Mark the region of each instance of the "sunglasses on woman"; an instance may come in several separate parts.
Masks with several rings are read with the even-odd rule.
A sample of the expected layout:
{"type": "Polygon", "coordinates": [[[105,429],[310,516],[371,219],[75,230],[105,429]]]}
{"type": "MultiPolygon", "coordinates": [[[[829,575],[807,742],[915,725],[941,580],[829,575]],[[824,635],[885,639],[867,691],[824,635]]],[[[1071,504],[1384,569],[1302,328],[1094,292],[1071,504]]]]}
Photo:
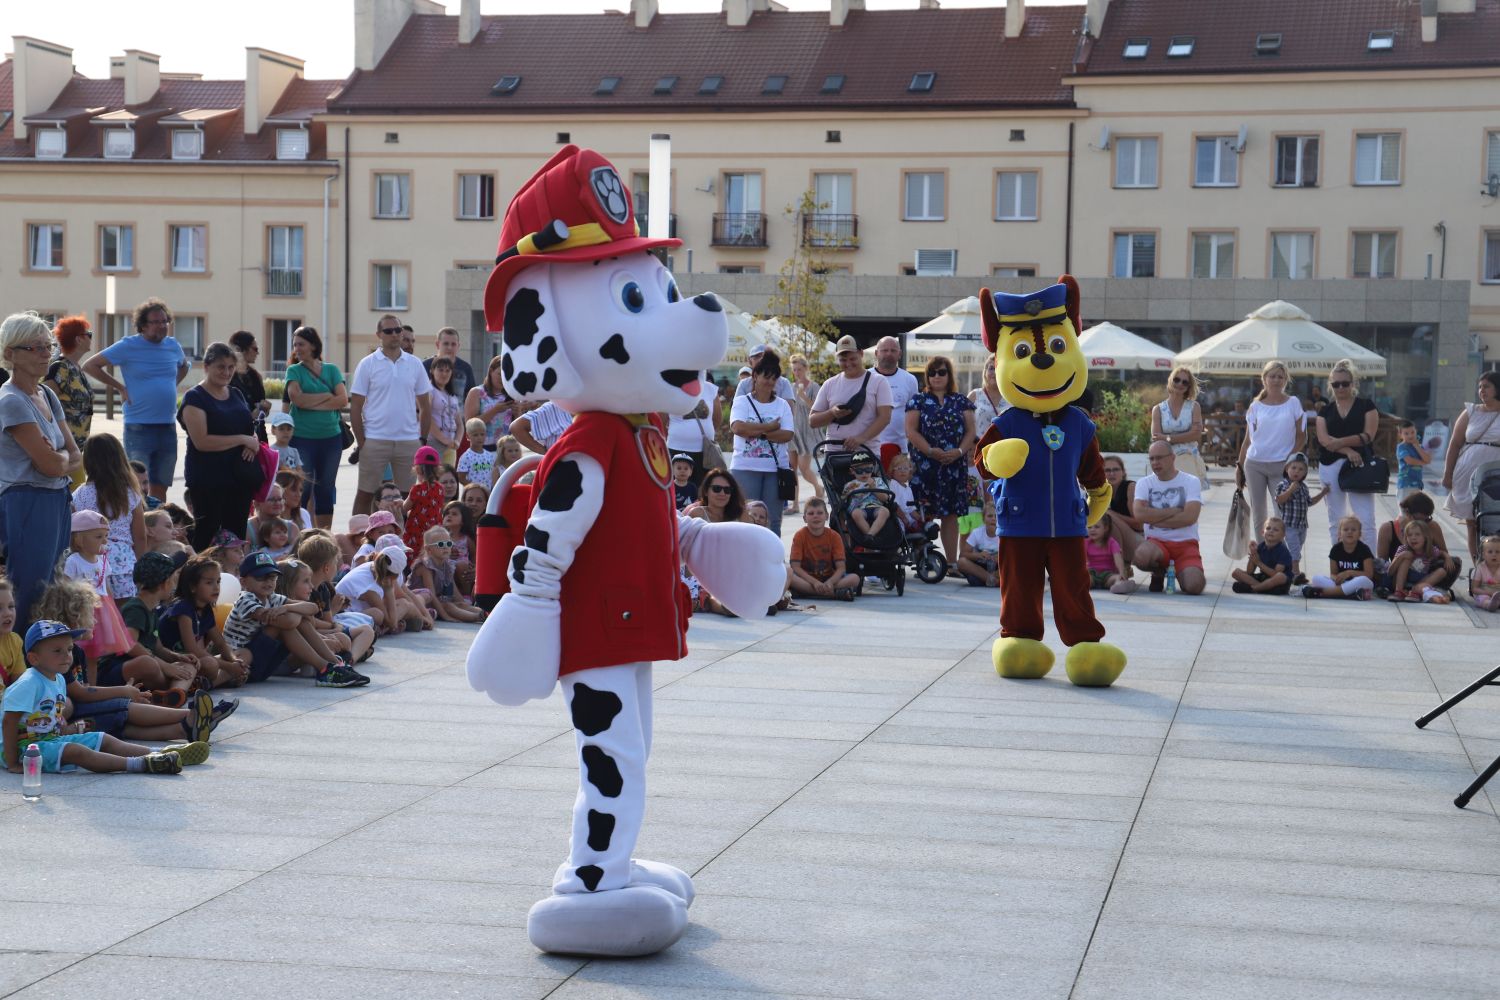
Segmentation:
{"type": "Polygon", "coordinates": [[[1171,380],[1173,385],[1176,385],[1186,387],[1190,385],[1190,381],[1185,379],[1174,378],[1171,380]]]}
{"type": "Polygon", "coordinates": [[[707,492],[723,494],[730,494],[733,492],[732,487],[727,485],[715,484],[705,488],[707,492]]]}
{"type": "Polygon", "coordinates": [[[1352,382],[1346,380],[1344,381],[1334,381],[1330,383],[1331,387],[1335,389],[1352,387],[1352,382]]]}
{"type": "Polygon", "coordinates": [[[932,372],[930,377],[944,376],[945,377],[951,373],[945,369],[940,369],[932,372]]]}

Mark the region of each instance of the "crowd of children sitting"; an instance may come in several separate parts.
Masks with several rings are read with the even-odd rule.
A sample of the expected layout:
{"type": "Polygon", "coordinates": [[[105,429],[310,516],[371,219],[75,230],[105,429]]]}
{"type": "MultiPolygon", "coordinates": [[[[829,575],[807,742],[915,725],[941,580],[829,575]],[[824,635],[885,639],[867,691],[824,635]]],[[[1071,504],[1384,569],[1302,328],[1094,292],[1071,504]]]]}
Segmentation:
{"type": "MultiPolygon", "coordinates": [[[[38,743],[45,770],[175,772],[208,759],[211,731],[241,703],[209,694],[278,676],[310,676],[319,687],[359,687],[371,682],[356,666],[369,660],[379,637],[433,628],[436,621],[478,623],[486,616],[472,601],[476,521],[487,505],[491,467],[515,460],[503,440],[489,463],[469,462],[474,475],[443,464],[434,448],[419,448],[409,495],[385,482],[373,513],[353,516],[342,535],[316,528],[304,502],[306,480],[290,447],[280,448],[283,464],[240,535],[224,529],[202,553],[188,546],[191,515],[178,505],[151,500],[142,481],[145,471],[129,461],[118,438],[104,432],[88,437],[84,450],[85,481],[74,493],[70,543],[50,584],[32,607],[24,639],[17,633],[17,604],[9,582],[0,576],[0,698],[3,709],[3,759],[16,772],[27,744],[38,743]]],[[[287,431],[272,424],[280,444],[287,431]]]]}

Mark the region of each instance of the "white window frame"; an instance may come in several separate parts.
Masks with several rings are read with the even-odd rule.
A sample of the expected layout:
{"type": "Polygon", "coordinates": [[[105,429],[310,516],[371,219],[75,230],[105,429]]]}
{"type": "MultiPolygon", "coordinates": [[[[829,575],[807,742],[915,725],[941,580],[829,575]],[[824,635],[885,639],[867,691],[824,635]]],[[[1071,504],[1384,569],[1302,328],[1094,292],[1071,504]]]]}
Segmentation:
{"type": "Polygon", "coordinates": [[[854,216],[854,173],[835,171],[818,171],[813,174],[813,195],[814,203],[813,214],[817,215],[854,216]]]}
{"type": "Polygon", "coordinates": [[[1399,266],[1399,231],[1357,231],[1352,233],[1351,246],[1351,274],[1354,278],[1371,279],[1389,279],[1397,277],[1397,270],[1399,266]],[[1365,273],[1360,273],[1360,245],[1362,240],[1366,241],[1368,246],[1365,273]],[[1383,253],[1390,253],[1390,273],[1382,273],[1378,263],[1383,253]]]}
{"type": "Polygon", "coordinates": [[[102,148],[104,158],[111,159],[130,159],[134,157],[136,143],[134,129],[119,127],[113,127],[104,129],[102,148]]]}
{"type": "Polygon", "coordinates": [[[135,269],[133,232],[135,226],[127,224],[105,224],[99,226],[99,253],[100,271],[131,271],[135,269]],[[105,236],[108,231],[114,231],[116,261],[110,264],[106,250],[105,236]]]}
{"type": "Polygon", "coordinates": [[[201,130],[194,128],[180,128],[172,131],[172,147],[171,154],[173,160],[198,160],[202,158],[204,147],[204,134],[201,130]]]}
{"type": "Polygon", "coordinates": [[[1500,130],[1487,130],[1486,135],[1486,151],[1484,176],[1481,177],[1481,184],[1487,184],[1491,176],[1500,177],[1500,130]]]}
{"type": "Polygon", "coordinates": [[[269,345],[269,356],[267,371],[278,373],[284,373],[290,362],[290,349],[295,330],[303,325],[301,319],[282,317],[269,318],[267,330],[269,345]]]}
{"type": "Polygon", "coordinates": [[[27,259],[29,271],[61,271],[66,269],[65,244],[65,233],[62,223],[29,223],[28,228],[27,259]],[[57,263],[52,262],[55,256],[57,263]]]}
{"type": "Polygon", "coordinates": [[[1136,231],[1117,231],[1112,234],[1111,259],[1111,277],[1120,278],[1141,278],[1157,276],[1157,260],[1159,249],[1159,236],[1155,231],[1140,230],[1136,231]],[[1136,274],[1137,256],[1136,240],[1141,237],[1149,237],[1151,241],[1150,274],[1136,274]],[[1120,254],[1122,240],[1125,253],[1123,263],[1120,254]]]}
{"type": "Polygon", "coordinates": [[[1236,233],[1229,231],[1194,231],[1189,234],[1191,254],[1189,278],[1218,279],[1233,278],[1238,250],[1236,233]],[[1206,239],[1207,262],[1206,273],[1199,273],[1199,243],[1200,239],[1206,239]],[[1225,246],[1229,248],[1230,259],[1228,266],[1228,273],[1220,273],[1220,251],[1225,246]]]}
{"type": "Polygon", "coordinates": [[[494,175],[490,173],[460,173],[458,177],[458,218],[466,220],[494,220],[494,175]]]}
{"type": "Polygon", "coordinates": [[[410,190],[411,175],[406,173],[375,173],[375,217],[385,219],[409,219],[411,215],[410,190]]]}
{"type": "Polygon", "coordinates": [[[66,156],[67,148],[67,131],[63,128],[43,128],[37,130],[35,142],[35,158],[42,159],[59,159],[66,156]]]}
{"type": "Polygon", "coordinates": [[[991,276],[997,278],[1033,278],[1037,276],[1037,269],[1033,266],[1003,265],[991,267],[991,276]]]}
{"type": "Polygon", "coordinates": [[[305,294],[305,248],[306,240],[305,227],[298,225],[281,224],[267,226],[267,297],[297,297],[305,294]],[[297,272],[299,277],[297,283],[298,291],[275,293],[271,292],[273,271],[297,272]]]}
{"type": "Polygon", "coordinates": [[[400,263],[378,263],[373,265],[372,277],[374,293],[373,297],[374,309],[393,312],[410,310],[410,280],[409,265],[400,263]]]}
{"type": "Polygon", "coordinates": [[[174,315],[171,333],[188,357],[195,359],[202,358],[204,347],[204,338],[205,320],[203,316],[187,315],[174,315]]]}
{"type": "Polygon", "coordinates": [[[308,159],[310,144],[310,135],[308,130],[304,128],[277,128],[276,133],[276,156],[278,160],[291,161],[308,159]]]}
{"type": "Polygon", "coordinates": [[[1277,135],[1273,149],[1273,169],[1272,186],[1280,188],[1315,188],[1319,186],[1322,167],[1321,135],[1277,135]],[[1296,142],[1295,160],[1296,164],[1294,177],[1291,183],[1283,183],[1278,180],[1281,157],[1282,142],[1296,142]],[[1316,150],[1317,163],[1310,184],[1306,180],[1309,147],[1316,150]]]}
{"type": "Polygon", "coordinates": [[[1039,192],[1040,172],[1032,170],[1018,171],[999,171],[996,176],[996,221],[1036,221],[1039,217],[1039,192]],[[1008,179],[1010,183],[1010,190],[1006,191],[1008,179]]]}
{"type": "Polygon", "coordinates": [[[1269,239],[1270,261],[1269,274],[1270,278],[1298,280],[1313,279],[1316,275],[1316,234],[1308,232],[1294,231],[1271,231],[1269,239]],[[1276,269],[1277,249],[1277,241],[1280,236],[1294,240],[1290,247],[1294,252],[1305,239],[1307,248],[1306,261],[1301,260],[1295,252],[1287,256],[1287,273],[1279,274],[1276,269]],[[1297,273],[1305,268],[1306,273],[1297,273]]]}
{"type": "Polygon", "coordinates": [[[1484,238],[1481,280],[1481,284],[1500,284],[1500,229],[1489,229],[1484,231],[1484,238]]]}
{"type": "Polygon", "coordinates": [[[1354,147],[1354,185],[1359,186],[1395,186],[1401,184],[1401,132],[1381,132],[1377,133],[1356,133],[1354,147]],[[1383,173],[1386,163],[1387,146],[1395,146],[1391,165],[1394,174],[1388,177],[1383,173]],[[1364,163],[1373,164],[1375,173],[1361,175],[1362,158],[1364,163]],[[1374,150],[1368,157],[1361,158],[1361,150],[1366,148],[1374,150]]]}
{"type": "Polygon", "coordinates": [[[1160,160],[1160,139],[1155,136],[1124,136],[1115,138],[1114,188],[1156,188],[1159,182],[1160,160]],[[1142,178],[1147,158],[1144,152],[1150,150],[1150,174],[1149,181],[1142,178]],[[1130,171],[1129,175],[1125,172],[1128,164],[1130,171]]]}
{"type": "Polygon", "coordinates": [[[1195,136],[1193,167],[1195,187],[1239,187],[1239,154],[1233,144],[1238,140],[1233,136],[1195,136]],[[1203,144],[1212,144],[1214,155],[1210,173],[1206,178],[1201,171],[1203,144]]]}
{"type": "Polygon", "coordinates": [[[945,220],[946,182],[946,175],[939,171],[909,171],[904,174],[903,191],[903,212],[902,217],[904,221],[941,221],[945,220]],[[912,214],[913,194],[920,194],[919,214],[912,214]],[[914,181],[920,184],[920,192],[913,191],[914,181]]]}
{"type": "Polygon", "coordinates": [[[172,224],[169,228],[169,270],[176,273],[203,273],[207,271],[206,225],[198,224],[172,224]]]}

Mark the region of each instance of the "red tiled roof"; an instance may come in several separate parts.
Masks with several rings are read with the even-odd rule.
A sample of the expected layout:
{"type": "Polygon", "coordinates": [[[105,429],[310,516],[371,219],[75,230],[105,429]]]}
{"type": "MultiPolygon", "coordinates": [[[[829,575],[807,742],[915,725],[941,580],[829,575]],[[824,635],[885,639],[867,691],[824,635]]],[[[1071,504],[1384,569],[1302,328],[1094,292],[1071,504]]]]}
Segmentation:
{"type": "MultiPolygon", "coordinates": [[[[232,112],[206,124],[203,160],[275,161],[276,147],[274,127],[263,127],[256,135],[246,136],[243,132],[244,81],[163,79],[153,99],[129,109],[146,117],[137,130],[136,151],[132,161],[171,160],[171,132],[157,122],[169,113],[201,109],[223,109],[232,112]]],[[[124,109],[124,80],[76,77],[66,85],[45,115],[73,115],[88,109],[117,110],[124,109]]],[[[337,91],[343,80],[309,80],[298,78],[287,87],[275,109],[293,112],[283,117],[310,117],[325,110],[327,97],[337,91]]],[[[104,127],[90,127],[83,130],[70,129],[66,160],[101,158],[104,127]]],[[[29,140],[18,142],[10,125],[0,131],[0,157],[30,158],[34,154],[29,140]]],[[[0,109],[12,107],[11,61],[0,63],[0,109]]],[[[322,154],[316,143],[308,155],[315,160],[322,154]]]]}
{"type": "Polygon", "coordinates": [[[618,109],[681,111],[699,109],[747,110],[821,108],[1013,107],[1070,105],[1072,92],[1059,81],[1071,69],[1082,6],[1029,9],[1022,38],[1005,41],[1003,8],[852,11],[844,28],[830,29],[827,12],[758,12],[744,28],[729,28],[721,14],[658,14],[648,29],[636,29],[627,14],[484,16],[480,35],[469,45],[457,44],[457,17],[412,16],[375,71],[355,72],[343,92],[328,103],[331,112],[393,112],[591,111],[618,109]],[[938,74],[931,93],[908,93],[912,77],[920,71],[938,74]],[[520,75],[521,85],[510,96],[492,96],[489,89],[505,75],[520,75]],[[781,96],[762,96],[765,79],[773,74],[789,77],[781,96]],[[845,74],[843,90],[835,95],[819,94],[826,76],[845,74]],[[614,96],[594,95],[601,77],[622,77],[614,96]],[[699,95],[701,81],[712,74],[725,77],[719,93],[699,95]],[[670,97],[652,94],[659,77],[680,77],[670,97]]]}
{"type": "Polygon", "coordinates": [[[1101,31],[1087,58],[1086,74],[1197,74],[1206,73],[1377,70],[1500,65],[1500,0],[1478,0],[1474,14],[1439,14],[1437,41],[1422,43],[1420,4],[1409,0],[1112,0],[1101,31]],[[1191,56],[1169,59],[1166,49],[1173,36],[1191,36],[1196,40],[1191,56]],[[1279,55],[1256,55],[1256,38],[1263,33],[1281,33],[1282,41],[1279,55]],[[1368,51],[1369,33],[1394,30],[1395,46],[1389,51],[1368,51]],[[1122,56],[1127,39],[1151,39],[1146,58],[1127,59],[1122,56]]]}

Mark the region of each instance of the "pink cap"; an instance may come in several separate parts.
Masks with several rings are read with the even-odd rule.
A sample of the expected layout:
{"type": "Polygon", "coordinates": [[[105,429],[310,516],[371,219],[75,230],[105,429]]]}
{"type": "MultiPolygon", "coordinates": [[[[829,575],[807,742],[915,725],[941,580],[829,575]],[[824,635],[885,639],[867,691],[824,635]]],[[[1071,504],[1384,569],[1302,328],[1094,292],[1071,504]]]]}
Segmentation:
{"type": "Polygon", "coordinates": [[[108,527],[108,520],[96,511],[90,510],[80,510],[72,515],[71,522],[71,532],[77,532],[108,527]]]}
{"type": "Polygon", "coordinates": [[[359,534],[368,530],[370,522],[370,516],[366,514],[355,514],[350,517],[347,530],[349,534],[359,534]]]}
{"type": "Polygon", "coordinates": [[[441,464],[441,457],[437,450],[429,446],[422,446],[415,452],[414,461],[414,465],[431,465],[435,466],[441,464]]]}
{"type": "Polygon", "coordinates": [[[367,531],[386,526],[396,526],[396,521],[395,516],[392,512],[384,510],[379,510],[369,514],[366,530],[367,531]]]}
{"type": "Polygon", "coordinates": [[[404,543],[402,539],[399,535],[391,534],[383,536],[375,541],[374,548],[377,553],[389,549],[399,549],[405,552],[411,551],[404,543]]]}

